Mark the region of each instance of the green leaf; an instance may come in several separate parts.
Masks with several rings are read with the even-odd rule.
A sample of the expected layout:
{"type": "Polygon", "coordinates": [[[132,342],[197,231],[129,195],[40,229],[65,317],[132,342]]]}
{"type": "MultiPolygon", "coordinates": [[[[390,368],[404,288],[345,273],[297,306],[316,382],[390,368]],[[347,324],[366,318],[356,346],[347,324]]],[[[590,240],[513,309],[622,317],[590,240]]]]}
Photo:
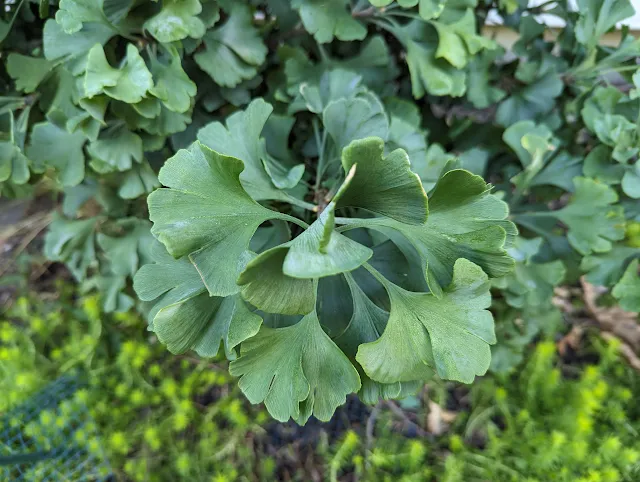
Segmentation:
{"type": "Polygon", "coordinates": [[[526,66],[534,72],[533,78],[518,79],[525,84],[519,89],[513,92],[500,103],[496,112],[496,121],[503,126],[509,126],[521,120],[535,120],[552,110],[556,103],[556,98],[560,96],[564,88],[564,83],[554,63],[545,57],[539,64],[529,63],[520,65],[526,66]]]}
{"type": "MultiPolygon", "coordinates": [[[[353,312],[345,330],[333,340],[355,365],[358,347],[362,344],[374,342],[379,339],[386,326],[389,313],[380,308],[371,301],[357,284],[351,275],[346,274],[346,279],[352,296],[353,312]]],[[[359,394],[366,403],[376,403],[381,399],[398,398],[408,383],[397,382],[384,384],[372,380],[363,372],[359,370],[362,386],[359,394]]]]}
{"type": "Polygon", "coordinates": [[[508,205],[489,193],[490,188],[482,178],[463,170],[453,170],[448,172],[439,180],[430,197],[429,206],[429,219],[425,225],[409,225],[391,219],[381,218],[351,221],[346,227],[361,226],[380,231],[392,239],[409,259],[411,264],[422,268],[429,288],[436,297],[443,297],[443,288],[451,283],[454,265],[459,258],[464,258],[480,266],[491,277],[500,277],[513,270],[513,260],[504,249],[511,244],[517,232],[514,224],[507,220],[508,205]]]}
{"type": "Polygon", "coordinates": [[[131,169],[134,161],[137,163],[141,163],[143,159],[143,148],[142,139],[136,134],[130,131],[124,124],[120,123],[112,126],[102,131],[100,136],[97,141],[91,143],[88,148],[88,153],[95,158],[107,164],[118,171],[125,171],[131,169]]]}
{"type": "Polygon", "coordinates": [[[406,49],[406,60],[409,70],[413,95],[416,99],[423,97],[425,93],[440,96],[460,97],[465,93],[465,72],[457,69],[445,60],[438,58],[436,54],[438,42],[436,30],[422,21],[413,20],[404,26],[393,29],[394,34],[406,49]]]}
{"type": "Polygon", "coordinates": [[[55,18],[57,22],[67,34],[72,34],[81,30],[85,22],[102,24],[109,28],[115,29],[114,25],[120,22],[127,14],[132,4],[132,0],[60,0],[59,9],[56,13],[55,18]]]}
{"type": "Polygon", "coordinates": [[[183,113],[189,110],[192,98],[196,95],[197,90],[196,85],[187,75],[182,68],[180,57],[175,47],[171,46],[166,47],[167,55],[164,63],[156,57],[152,55],[151,60],[151,72],[154,78],[155,84],[149,91],[152,95],[162,100],[165,106],[172,111],[183,113]]]}
{"type": "Polygon", "coordinates": [[[366,88],[361,85],[362,77],[354,72],[338,68],[323,73],[318,82],[302,82],[299,86],[298,98],[293,100],[288,109],[289,114],[302,110],[302,106],[298,104],[304,103],[304,107],[311,112],[320,114],[328,106],[330,102],[345,99],[351,100],[359,94],[366,92],[366,88]]]}
{"type": "Polygon", "coordinates": [[[216,297],[210,297],[204,292],[162,308],[153,319],[153,330],[161,342],[166,345],[170,353],[181,354],[193,349],[201,357],[215,357],[218,353],[220,344],[223,343],[226,357],[231,360],[236,358],[235,347],[258,332],[263,319],[249,310],[243,300],[237,295],[224,298],[216,297]]]}
{"type": "Polygon", "coordinates": [[[31,93],[35,91],[38,86],[52,69],[53,67],[52,63],[43,58],[31,57],[15,53],[11,53],[7,56],[6,65],[7,72],[15,81],[16,89],[26,93],[31,93]]]}
{"type": "Polygon", "coordinates": [[[0,141],[0,182],[10,181],[13,185],[25,185],[30,178],[29,161],[24,154],[24,143],[27,132],[29,118],[31,110],[31,106],[26,106],[22,111],[16,121],[14,111],[9,111],[8,115],[9,121],[9,139],[5,141],[0,141]]]}
{"type": "Polygon", "coordinates": [[[148,198],[150,218],[154,225],[151,232],[167,247],[170,254],[177,258],[187,255],[199,271],[211,296],[227,296],[239,291],[236,281],[238,274],[238,261],[248,246],[249,242],[259,225],[270,219],[289,219],[282,214],[266,209],[254,201],[243,188],[239,179],[243,166],[240,160],[217,153],[196,141],[188,150],[181,150],[166,162],[159,174],[159,182],[172,189],[160,189],[153,192],[148,198]]]}
{"type": "MultiPolygon", "coordinates": [[[[446,4],[447,0],[419,0],[419,14],[423,19],[428,20],[436,18],[440,16],[443,11],[446,4]]],[[[411,1],[405,0],[405,4],[410,3],[416,3],[415,0],[411,1]]],[[[404,2],[400,1],[399,3],[401,4],[404,2]]]]}
{"type": "Polygon", "coordinates": [[[103,24],[93,23],[89,23],[83,26],[78,32],[71,34],[65,33],[60,25],[53,19],[48,19],[45,24],[43,32],[43,45],[44,55],[47,60],[51,61],[76,59],[85,54],[97,44],[103,45],[112,37],[117,33],[103,24]]]}
{"type": "Polygon", "coordinates": [[[436,58],[444,58],[453,66],[460,69],[466,66],[474,55],[484,49],[490,49],[495,47],[494,42],[489,38],[476,34],[476,27],[475,14],[472,9],[467,9],[463,15],[454,21],[447,23],[443,21],[436,21],[432,22],[437,31],[439,39],[438,46],[436,53],[436,58]]]}
{"type": "Polygon", "coordinates": [[[250,261],[239,275],[237,282],[241,289],[242,297],[249,303],[266,312],[290,315],[310,313],[314,308],[316,296],[313,281],[309,279],[300,279],[287,276],[283,271],[283,266],[290,242],[265,251],[250,261]]]}
{"type": "Polygon", "coordinates": [[[569,192],[574,192],[574,184],[573,182],[575,178],[581,176],[583,167],[583,158],[571,155],[566,151],[561,151],[551,159],[551,161],[535,176],[531,182],[531,186],[550,185],[559,187],[569,192]]]}
{"type": "Polygon", "coordinates": [[[485,309],[490,306],[491,300],[487,276],[480,267],[464,259],[458,259],[455,264],[452,280],[440,299],[430,294],[409,292],[387,281],[381,275],[376,276],[388,292],[391,302],[391,311],[384,333],[377,341],[360,345],[356,358],[371,379],[384,383],[418,380],[430,378],[434,368],[441,378],[471,383],[476,375],[483,375],[489,367],[491,356],[489,345],[496,342],[492,314],[485,309]]]}
{"type": "Polygon", "coordinates": [[[612,241],[624,239],[624,218],[623,207],[613,204],[617,202],[618,197],[614,190],[591,179],[580,177],[574,180],[576,190],[568,205],[561,209],[548,214],[555,217],[568,226],[567,238],[573,247],[580,253],[584,255],[609,251],[612,246],[612,241]]]}
{"type": "Polygon", "coordinates": [[[611,250],[605,253],[593,254],[584,257],[580,265],[581,270],[587,273],[586,278],[589,282],[596,285],[610,287],[617,283],[622,276],[626,268],[633,259],[640,256],[640,249],[619,244],[614,244],[611,250]]]}
{"type": "Polygon", "coordinates": [[[370,249],[334,231],[335,221],[335,210],[340,201],[350,190],[350,185],[357,175],[356,166],[352,165],[342,185],[332,201],[312,225],[296,238],[287,244],[289,249],[286,255],[282,269],[285,275],[296,278],[317,278],[329,276],[356,269],[369,259],[373,253],[370,249]]]}
{"type": "Polygon", "coordinates": [[[83,152],[83,146],[86,140],[81,132],[70,133],[54,124],[47,122],[42,122],[34,125],[31,135],[30,143],[27,149],[27,156],[33,161],[47,167],[51,167],[57,171],[59,179],[63,186],[75,186],[83,180],[85,172],[85,160],[83,152]]]}
{"type": "Polygon", "coordinates": [[[118,195],[123,199],[134,199],[150,192],[160,186],[156,175],[146,161],[139,165],[136,165],[130,170],[125,173],[118,189],[118,195]]]}
{"type": "Polygon", "coordinates": [[[355,19],[348,10],[351,3],[347,0],[293,0],[292,7],[298,10],[300,17],[305,28],[320,43],[327,43],[332,41],[334,37],[343,41],[363,40],[367,33],[366,28],[355,19]]]}
{"type": "Polygon", "coordinates": [[[163,0],[160,12],[147,20],[144,24],[144,28],[157,40],[162,43],[168,43],[178,41],[190,37],[198,39],[202,37],[205,33],[206,28],[203,22],[198,16],[202,11],[202,7],[199,0],[163,0]]]}
{"type": "Polygon", "coordinates": [[[252,404],[264,402],[268,411],[275,419],[283,422],[292,418],[303,425],[312,414],[321,421],[328,421],[337,407],[346,401],[346,395],[358,391],[360,387],[360,380],[356,370],[345,355],[322,330],[315,311],[313,311],[296,324],[287,328],[274,329],[263,326],[257,335],[242,343],[241,356],[230,364],[230,374],[241,377],[238,385],[252,404]]]}
{"type": "Polygon", "coordinates": [[[590,48],[595,48],[600,38],[617,23],[635,14],[634,8],[629,0],[578,0],[578,11],[580,14],[576,27],[575,34],[577,41],[590,48]]]}
{"type": "Polygon", "coordinates": [[[388,121],[382,104],[372,93],[362,97],[336,100],[329,103],[323,112],[323,125],[335,143],[338,155],[352,141],[372,136],[386,139],[388,132],[388,121]]]}
{"type": "Polygon", "coordinates": [[[152,76],[134,44],[128,43],[125,63],[119,70],[110,66],[101,45],[96,45],[89,51],[84,82],[84,95],[90,98],[103,93],[114,99],[132,104],[141,101],[145,95],[153,86],[152,76]]]}
{"type": "Polygon", "coordinates": [[[175,259],[169,254],[160,242],[154,241],[150,248],[150,256],[154,263],[143,265],[134,276],[134,288],[139,298],[144,301],[155,301],[149,312],[148,317],[151,329],[153,326],[153,321],[156,315],[162,308],[191,298],[206,291],[206,289],[198,272],[187,258],[175,259]]]}
{"type": "Polygon", "coordinates": [[[493,284],[503,290],[507,303],[515,308],[530,308],[535,310],[541,307],[551,305],[551,301],[554,294],[554,288],[565,278],[566,270],[561,260],[545,263],[536,263],[531,260],[538,252],[543,242],[542,238],[535,238],[528,240],[518,237],[513,246],[506,251],[516,260],[514,271],[501,278],[496,279],[493,284]]]}
{"type": "Polygon", "coordinates": [[[90,266],[96,264],[95,241],[95,229],[98,218],[92,218],[81,220],[69,220],[55,212],[45,238],[44,253],[49,260],[64,262],[70,270],[77,281],[83,281],[90,266]]]}
{"type": "Polygon", "coordinates": [[[621,182],[621,186],[624,193],[628,196],[634,199],[640,199],[640,163],[636,162],[633,166],[629,166],[624,175],[621,182]]]}
{"type": "Polygon", "coordinates": [[[613,147],[612,157],[617,161],[621,163],[625,163],[630,159],[636,157],[640,149],[637,145],[638,143],[638,135],[636,125],[621,115],[604,114],[597,117],[593,122],[594,131],[600,140],[607,145],[613,147]]]}
{"type": "Polygon", "coordinates": [[[413,224],[423,224],[427,221],[428,211],[427,196],[417,175],[411,171],[410,161],[405,151],[398,149],[383,158],[384,142],[381,138],[369,137],[361,140],[353,141],[343,150],[342,164],[346,174],[356,164],[355,174],[348,188],[337,202],[337,208],[349,206],[363,208],[375,213],[392,218],[402,223],[413,224]]]}
{"type": "Polygon", "coordinates": [[[619,301],[620,307],[627,311],[640,312],[640,275],[638,270],[639,266],[639,261],[636,259],[630,263],[619,282],[613,288],[612,293],[619,301]]]}
{"type": "Polygon", "coordinates": [[[492,84],[497,84],[497,76],[494,62],[505,54],[503,48],[495,48],[492,50],[486,50],[479,53],[472,57],[467,67],[467,72],[468,78],[466,95],[470,102],[478,109],[484,109],[499,102],[506,96],[506,91],[492,84]]]}
{"type": "Polygon", "coordinates": [[[120,220],[116,225],[126,230],[124,235],[119,237],[108,236],[103,233],[98,233],[97,238],[98,244],[110,262],[111,271],[116,275],[133,277],[138,270],[139,266],[150,261],[151,255],[149,251],[154,241],[150,231],[151,225],[148,221],[134,218],[120,220]]]}
{"type": "Polygon", "coordinates": [[[257,30],[253,27],[251,11],[247,5],[234,3],[229,13],[229,17],[225,24],[218,28],[207,31],[203,39],[206,49],[192,56],[200,68],[210,75],[213,80],[218,84],[225,87],[235,87],[243,80],[250,79],[257,75],[259,66],[265,61],[267,50],[257,30]]]}
{"type": "Polygon", "coordinates": [[[600,144],[591,150],[584,160],[583,169],[584,176],[608,184],[618,184],[621,182],[626,170],[623,164],[611,162],[612,154],[611,149],[604,145],[600,144]]]}
{"type": "Polygon", "coordinates": [[[102,302],[102,307],[105,313],[121,312],[125,312],[131,309],[135,304],[135,300],[123,292],[126,287],[126,277],[115,275],[96,275],[84,282],[82,287],[84,291],[96,290],[101,294],[102,302]]]}
{"type": "Polygon", "coordinates": [[[252,101],[244,111],[237,112],[229,116],[226,121],[226,126],[219,122],[212,122],[198,131],[198,140],[208,147],[222,154],[234,157],[243,161],[245,168],[240,177],[243,186],[252,197],[257,200],[268,199],[288,200],[287,194],[276,188],[265,169],[262,161],[265,157],[265,144],[260,135],[267,120],[273,111],[273,107],[260,98],[252,101]]]}
{"type": "Polygon", "coordinates": [[[514,184],[523,191],[533,186],[542,185],[554,185],[573,192],[573,179],[581,174],[582,166],[582,158],[570,156],[565,150],[559,153],[555,152],[557,141],[550,130],[544,125],[537,125],[530,120],[517,122],[504,131],[503,140],[515,151],[525,169],[511,179],[514,184]]]}

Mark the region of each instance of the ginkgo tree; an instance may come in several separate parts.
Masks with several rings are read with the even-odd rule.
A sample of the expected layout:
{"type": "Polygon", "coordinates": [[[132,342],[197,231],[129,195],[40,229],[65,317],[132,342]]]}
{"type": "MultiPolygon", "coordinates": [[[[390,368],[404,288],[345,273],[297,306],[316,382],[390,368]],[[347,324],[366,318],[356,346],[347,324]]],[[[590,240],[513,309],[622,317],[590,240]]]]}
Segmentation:
{"type": "Polygon", "coordinates": [[[617,46],[601,46],[601,37],[634,13],[630,0],[578,0],[576,11],[564,2],[547,2],[537,6],[523,0],[232,0],[44,0],[5,2],[1,15],[0,194],[8,198],[50,196],[58,201],[42,247],[48,260],[63,263],[84,292],[98,292],[105,312],[141,311],[148,320],[150,332],[173,353],[193,352],[228,364],[250,402],[263,402],[276,419],[304,422],[312,415],[325,421],[352,392],[368,403],[407,396],[433,377],[467,383],[488,370],[508,373],[522,358],[526,345],[564,329],[562,313],[552,302],[556,286],[583,280],[601,286],[626,311],[640,311],[640,139],[637,127],[640,109],[640,42],[623,29],[617,46]],[[482,32],[483,24],[496,13],[518,40],[505,47],[482,32]],[[558,36],[548,36],[540,14],[559,16],[568,27],[558,36]]]}

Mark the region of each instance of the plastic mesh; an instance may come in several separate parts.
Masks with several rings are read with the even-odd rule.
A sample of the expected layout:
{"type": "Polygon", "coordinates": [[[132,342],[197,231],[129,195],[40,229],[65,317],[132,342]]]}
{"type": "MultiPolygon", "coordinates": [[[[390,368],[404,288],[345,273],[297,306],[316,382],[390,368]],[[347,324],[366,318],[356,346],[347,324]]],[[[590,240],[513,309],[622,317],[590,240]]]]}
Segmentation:
{"type": "Polygon", "coordinates": [[[86,406],[74,396],[82,386],[76,377],[65,376],[50,384],[21,405],[0,416],[0,481],[37,481],[41,482],[80,481],[104,481],[113,480],[108,462],[96,433],[95,424],[86,406]]]}

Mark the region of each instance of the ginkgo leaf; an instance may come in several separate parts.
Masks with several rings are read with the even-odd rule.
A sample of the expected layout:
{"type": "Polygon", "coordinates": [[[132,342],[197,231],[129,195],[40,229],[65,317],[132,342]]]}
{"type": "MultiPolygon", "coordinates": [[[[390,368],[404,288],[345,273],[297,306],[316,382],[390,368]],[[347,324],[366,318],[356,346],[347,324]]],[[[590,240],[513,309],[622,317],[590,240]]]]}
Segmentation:
{"type": "Polygon", "coordinates": [[[503,126],[509,126],[521,120],[536,120],[541,116],[551,111],[556,104],[556,98],[561,95],[564,88],[564,82],[554,63],[545,58],[537,65],[526,63],[520,64],[534,71],[533,78],[519,79],[521,83],[520,88],[514,91],[501,102],[496,112],[496,121],[503,126]]]}
{"type": "Polygon", "coordinates": [[[496,342],[492,315],[487,309],[491,301],[487,276],[480,267],[464,259],[458,259],[455,264],[451,283],[445,290],[442,298],[437,298],[431,294],[409,292],[391,283],[372,270],[374,274],[385,287],[391,300],[391,311],[385,330],[378,340],[360,345],[356,358],[366,372],[373,380],[385,383],[426,379],[431,377],[434,369],[441,378],[471,383],[476,376],[484,374],[489,367],[491,356],[490,345],[496,342]]]}
{"type": "Polygon", "coordinates": [[[157,40],[162,43],[168,43],[178,41],[188,37],[197,38],[201,38],[205,33],[206,28],[204,23],[198,16],[202,10],[202,6],[199,0],[163,0],[160,12],[147,20],[144,24],[144,28],[157,40]]]}
{"type": "Polygon", "coordinates": [[[27,156],[35,162],[40,163],[45,167],[51,167],[56,170],[63,186],[75,186],[83,180],[85,172],[85,161],[83,147],[87,138],[80,132],[70,133],[54,124],[47,121],[34,125],[31,135],[30,143],[27,149],[27,156]]]}
{"type": "Polygon", "coordinates": [[[508,249],[508,253],[516,260],[514,271],[501,278],[494,280],[493,285],[503,290],[507,303],[517,308],[530,307],[534,309],[550,304],[554,293],[554,289],[564,278],[566,270],[561,260],[557,260],[546,263],[535,263],[531,259],[539,250],[542,243],[542,238],[535,238],[527,240],[517,237],[514,246],[508,249]]]}
{"type": "Polygon", "coordinates": [[[639,261],[636,259],[630,263],[619,282],[614,286],[612,292],[613,296],[619,300],[620,307],[627,311],[640,312],[640,280],[639,261]]]}
{"type": "Polygon", "coordinates": [[[503,276],[513,269],[513,260],[505,250],[512,242],[517,232],[514,224],[507,220],[508,205],[489,193],[490,188],[482,178],[463,170],[453,170],[446,173],[438,182],[429,199],[429,219],[425,225],[410,225],[386,218],[344,220],[346,226],[340,231],[359,226],[381,231],[393,240],[413,264],[423,268],[430,291],[438,297],[442,297],[443,288],[451,283],[454,264],[460,258],[465,258],[480,266],[491,277],[503,276]]]}
{"type": "Polygon", "coordinates": [[[66,33],[71,34],[80,31],[84,22],[102,24],[111,28],[126,16],[132,4],[132,0],[60,0],[59,9],[56,13],[55,18],[58,24],[60,24],[66,33]]]}
{"type": "Polygon", "coordinates": [[[43,58],[31,57],[15,53],[11,53],[7,56],[6,65],[7,72],[15,81],[16,89],[28,93],[34,92],[38,86],[50,72],[53,66],[51,62],[43,58]]]}
{"type": "Polygon", "coordinates": [[[24,145],[28,127],[28,122],[32,106],[26,106],[16,119],[13,111],[9,111],[8,115],[9,123],[8,129],[9,139],[0,141],[0,182],[4,182],[8,181],[15,185],[22,185],[28,182],[31,175],[29,167],[29,159],[24,155],[25,145],[24,145]]]}
{"type": "MultiPolygon", "coordinates": [[[[334,339],[335,343],[349,358],[355,364],[358,347],[363,344],[377,341],[384,331],[389,317],[389,313],[380,308],[371,301],[357,284],[351,275],[345,275],[352,297],[353,313],[345,330],[334,339]]],[[[380,383],[372,380],[359,369],[362,386],[359,394],[365,403],[375,404],[381,399],[397,398],[405,391],[412,391],[414,384],[409,382],[380,383]]]]}
{"type": "Polygon", "coordinates": [[[593,252],[605,252],[610,250],[612,246],[612,241],[624,239],[624,215],[622,206],[613,204],[619,199],[614,190],[591,179],[580,177],[574,180],[576,190],[568,205],[561,209],[547,214],[555,217],[567,225],[568,229],[567,237],[572,246],[583,255],[587,255],[593,252]]]}
{"type": "Polygon", "coordinates": [[[286,255],[282,269],[285,275],[297,278],[317,278],[329,276],[356,269],[369,259],[373,253],[370,249],[334,231],[335,221],[335,210],[340,201],[351,189],[351,184],[357,174],[356,166],[352,165],[342,185],[331,202],[312,225],[296,238],[287,244],[289,249],[286,255]]]}
{"type": "Polygon", "coordinates": [[[103,24],[97,23],[90,23],[83,25],[80,30],[72,34],[67,34],[57,22],[53,19],[48,19],[45,23],[43,33],[43,49],[45,58],[50,61],[65,60],[75,59],[81,57],[97,44],[103,45],[117,33],[113,29],[103,24]]]}
{"type": "Polygon", "coordinates": [[[580,265],[580,269],[587,273],[586,278],[589,283],[601,286],[612,286],[619,281],[630,262],[635,258],[640,258],[640,249],[615,243],[610,251],[602,253],[594,253],[583,258],[580,265]]]}
{"type": "Polygon", "coordinates": [[[123,175],[123,179],[118,190],[118,195],[124,199],[134,199],[152,191],[160,186],[156,173],[151,168],[146,161],[141,164],[133,166],[132,170],[126,171],[123,175]]]}
{"type": "Polygon", "coordinates": [[[351,14],[348,10],[350,2],[346,0],[293,0],[292,7],[298,10],[305,29],[314,36],[317,42],[322,43],[326,43],[332,41],[335,36],[338,40],[346,41],[361,40],[365,38],[367,31],[364,25],[360,24],[351,14]]]}
{"type": "Polygon", "coordinates": [[[266,122],[273,111],[273,107],[260,98],[252,101],[244,111],[237,112],[228,117],[226,121],[226,126],[219,122],[212,122],[198,131],[198,140],[208,147],[222,154],[235,157],[243,161],[245,168],[240,177],[243,186],[252,197],[257,200],[268,199],[288,200],[286,194],[276,188],[265,169],[262,161],[265,157],[265,142],[260,136],[266,122]]]}
{"type": "Polygon", "coordinates": [[[221,342],[224,347],[226,358],[232,360],[236,358],[234,348],[247,339],[258,333],[262,320],[258,315],[251,312],[238,294],[224,298],[218,297],[210,297],[204,292],[167,306],[158,311],[153,320],[153,330],[162,344],[166,344],[169,351],[175,354],[181,354],[193,349],[200,357],[215,357],[218,353],[221,342]]]}
{"type": "Polygon", "coordinates": [[[89,145],[88,150],[89,154],[95,158],[107,164],[117,170],[124,171],[131,169],[134,161],[139,164],[143,159],[143,147],[141,138],[136,134],[130,131],[124,124],[120,123],[112,126],[102,131],[100,137],[89,145]]]}
{"type": "Polygon", "coordinates": [[[445,60],[435,57],[438,43],[436,29],[420,21],[414,20],[407,24],[393,29],[394,34],[406,49],[406,61],[409,68],[413,97],[418,98],[423,97],[425,93],[441,96],[448,95],[454,97],[462,96],[465,91],[465,72],[456,68],[445,60]]]}
{"type": "Polygon", "coordinates": [[[362,77],[354,72],[342,69],[332,69],[321,76],[318,83],[312,82],[303,82],[299,87],[299,98],[294,99],[288,109],[289,113],[294,113],[301,109],[300,105],[304,100],[304,107],[311,112],[319,114],[328,106],[330,102],[342,99],[352,99],[358,95],[366,92],[366,88],[360,84],[362,77]]]}
{"type": "Polygon", "coordinates": [[[78,281],[84,281],[87,271],[96,261],[95,242],[95,228],[98,221],[97,217],[81,220],[69,220],[55,212],[45,238],[44,253],[47,258],[54,261],[63,261],[78,281]]]}
{"type": "Polygon", "coordinates": [[[336,144],[338,156],[351,141],[369,137],[378,137],[386,139],[388,134],[388,121],[382,104],[373,94],[369,94],[349,99],[340,99],[329,103],[323,112],[323,123],[327,131],[336,144]]]}
{"type": "Polygon", "coordinates": [[[403,223],[412,224],[423,224],[427,221],[428,211],[427,197],[419,177],[411,171],[410,160],[405,151],[398,149],[383,158],[384,142],[381,138],[368,137],[351,143],[342,152],[342,164],[346,173],[356,164],[357,168],[348,188],[337,201],[337,207],[349,206],[363,208],[380,215],[387,216],[403,223]]]}
{"type": "Polygon", "coordinates": [[[187,75],[182,68],[180,56],[174,46],[166,46],[167,54],[166,63],[162,62],[156,57],[151,57],[151,70],[154,80],[154,86],[148,90],[153,95],[162,100],[166,107],[171,110],[177,112],[184,112],[188,111],[191,105],[191,101],[197,90],[196,85],[187,75]]]}
{"type": "Polygon", "coordinates": [[[253,200],[242,187],[239,177],[244,167],[240,160],[220,154],[197,142],[187,150],[181,150],[164,164],[159,174],[159,182],[171,189],[160,189],[153,192],[148,198],[150,218],[154,224],[152,232],[167,248],[171,255],[177,258],[188,255],[200,273],[211,296],[227,296],[239,291],[236,281],[239,261],[259,225],[270,219],[290,219],[285,215],[266,209],[253,200]]]}
{"type": "Polygon", "coordinates": [[[600,38],[603,35],[618,22],[634,15],[635,11],[630,0],[578,0],[577,10],[580,14],[576,27],[575,35],[577,40],[588,47],[593,48],[597,45],[600,38]]]}
{"type": "Polygon", "coordinates": [[[186,300],[206,291],[206,289],[198,272],[188,258],[174,259],[160,242],[154,241],[150,248],[150,256],[154,263],[143,265],[136,273],[134,277],[134,288],[139,298],[144,301],[155,301],[148,315],[151,328],[156,314],[164,307],[186,300]]]}
{"type": "Polygon", "coordinates": [[[640,199],[640,163],[636,162],[633,166],[627,166],[627,169],[622,178],[621,183],[621,187],[624,193],[628,196],[634,199],[640,199]]]}
{"type": "Polygon", "coordinates": [[[243,271],[239,274],[237,282],[240,287],[242,296],[249,303],[266,312],[290,315],[310,313],[314,308],[316,297],[312,279],[300,279],[288,276],[283,271],[283,264],[289,248],[290,242],[269,249],[249,261],[243,271]]]}
{"type": "Polygon", "coordinates": [[[125,235],[118,237],[107,236],[103,233],[98,233],[97,238],[98,244],[103,251],[110,262],[112,272],[117,275],[133,277],[138,270],[139,266],[150,261],[150,250],[154,240],[150,232],[151,224],[147,221],[134,218],[121,220],[116,224],[125,230],[125,235]]]}
{"type": "Polygon", "coordinates": [[[253,78],[258,72],[257,68],[263,63],[266,57],[267,50],[260,36],[252,23],[252,16],[248,6],[240,3],[234,3],[230,11],[227,21],[220,27],[207,31],[203,39],[206,49],[194,55],[194,60],[217,84],[227,87],[234,87],[244,80],[253,78]]]}
{"type": "Polygon", "coordinates": [[[153,87],[152,76],[134,44],[128,43],[125,63],[119,70],[110,66],[101,45],[96,45],[89,51],[84,81],[84,96],[91,98],[99,94],[103,93],[114,99],[129,103],[140,102],[148,90],[153,87]]]}
{"type": "Polygon", "coordinates": [[[432,22],[436,29],[439,37],[438,46],[435,54],[437,58],[445,58],[450,64],[459,69],[465,67],[473,56],[483,49],[492,49],[496,44],[490,39],[476,33],[476,27],[475,14],[473,9],[467,9],[463,15],[451,22],[437,21],[432,22]]]}
{"type": "Polygon", "coordinates": [[[102,308],[105,313],[120,312],[125,312],[130,310],[135,304],[135,300],[122,291],[126,288],[126,277],[117,275],[95,275],[83,284],[83,289],[87,290],[96,289],[101,293],[102,308]]]}
{"type": "Polygon", "coordinates": [[[344,403],[348,394],[359,391],[360,380],[356,370],[345,355],[321,329],[315,310],[294,325],[284,328],[274,329],[264,326],[260,330],[257,335],[245,341],[241,348],[241,356],[230,364],[230,374],[240,377],[239,386],[251,403],[264,403],[268,411],[275,419],[283,422],[291,418],[300,423],[305,423],[312,414],[321,421],[329,420],[338,406],[344,403]]]}

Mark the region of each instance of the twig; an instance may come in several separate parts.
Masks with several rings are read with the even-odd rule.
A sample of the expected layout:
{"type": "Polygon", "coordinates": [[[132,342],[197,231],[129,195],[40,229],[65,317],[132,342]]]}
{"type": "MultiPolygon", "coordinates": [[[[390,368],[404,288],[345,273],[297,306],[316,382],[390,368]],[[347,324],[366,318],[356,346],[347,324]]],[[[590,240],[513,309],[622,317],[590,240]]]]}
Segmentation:
{"type": "Polygon", "coordinates": [[[424,430],[424,429],[410,419],[404,411],[397,405],[391,401],[385,401],[385,404],[390,408],[392,412],[400,418],[409,426],[414,429],[419,436],[430,440],[434,439],[433,435],[424,430]]]}
{"type": "Polygon", "coordinates": [[[631,346],[619,339],[619,338],[608,332],[601,332],[601,337],[608,341],[617,340],[620,344],[619,348],[620,352],[627,360],[630,366],[636,370],[636,371],[640,372],[640,360],[631,346]]]}
{"type": "Polygon", "coordinates": [[[366,439],[365,449],[366,447],[365,456],[365,467],[368,468],[369,466],[369,456],[373,444],[373,440],[374,432],[376,421],[380,411],[381,403],[380,400],[374,407],[371,412],[367,420],[366,427],[366,431],[365,433],[366,439]]]}
{"type": "MultiPolygon", "coordinates": [[[[47,215],[39,217],[34,223],[35,227],[23,238],[21,242],[12,254],[14,260],[19,256],[38,235],[43,230],[46,228],[51,221],[51,214],[47,214],[47,215]]],[[[0,277],[8,270],[11,265],[10,259],[6,264],[0,268],[0,277]]]]}

